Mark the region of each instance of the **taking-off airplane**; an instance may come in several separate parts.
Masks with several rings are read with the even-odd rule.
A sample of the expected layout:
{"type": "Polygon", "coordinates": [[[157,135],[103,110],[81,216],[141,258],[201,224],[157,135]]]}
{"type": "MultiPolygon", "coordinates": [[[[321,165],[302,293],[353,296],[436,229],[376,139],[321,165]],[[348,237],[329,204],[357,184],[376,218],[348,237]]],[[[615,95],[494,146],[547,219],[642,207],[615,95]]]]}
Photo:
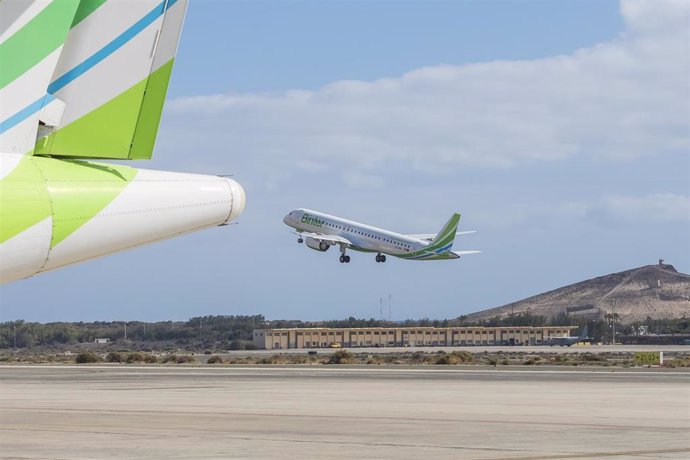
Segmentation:
{"type": "Polygon", "coordinates": [[[93,162],[86,159],[139,160],[151,158],[188,0],[8,0],[0,2],[0,282],[7,282],[151,242],[226,223],[240,216],[245,206],[245,194],[239,182],[222,177],[139,169],[119,164],[93,162]]]}
{"type": "Polygon", "coordinates": [[[375,260],[380,263],[385,262],[387,255],[410,260],[437,260],[456,259],[464,255],[477,253],[481,251],[453,251],[452,248],[456,235],[475,233],[475,231],[457,232],[460,214],[454,214],[438,234],[400,234],[338,217],[306,209],[298,209],[290,212],[283,220],[285,224],[295,229],[298,236],[298,243],[305,243],[307,247],[324,253],[332,246],[340,246],[340,263],[350,263],[350,256],[346,254],[348,249],[361,252],[376,253],[375,260]]]}

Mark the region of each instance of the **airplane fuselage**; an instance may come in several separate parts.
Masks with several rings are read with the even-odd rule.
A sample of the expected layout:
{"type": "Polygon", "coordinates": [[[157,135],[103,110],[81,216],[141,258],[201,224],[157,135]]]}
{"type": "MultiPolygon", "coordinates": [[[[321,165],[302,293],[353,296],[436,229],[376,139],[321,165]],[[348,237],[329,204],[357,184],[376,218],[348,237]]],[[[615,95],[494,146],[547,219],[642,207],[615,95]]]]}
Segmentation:
{"type": "Polygon", "coordinates": [[[345,247],[354,251],[374,253],[381,255],[388,255],[415,260],[452,259],[460,257],[451,251],[452,241],[441,248],[432,247],[431,242],[357,222],[307,209],[298,209],[291,212],[283,219],[285,224],[293,228],[299,233],[305,233],[306,245],[313,249],[323,251],[327,250],[329,246],[339,244],[343,253],[345,247]],[[307,234],[326,235],[346,240],[348,244],[333,242],[327,244],[319,243],[307,234]]]}

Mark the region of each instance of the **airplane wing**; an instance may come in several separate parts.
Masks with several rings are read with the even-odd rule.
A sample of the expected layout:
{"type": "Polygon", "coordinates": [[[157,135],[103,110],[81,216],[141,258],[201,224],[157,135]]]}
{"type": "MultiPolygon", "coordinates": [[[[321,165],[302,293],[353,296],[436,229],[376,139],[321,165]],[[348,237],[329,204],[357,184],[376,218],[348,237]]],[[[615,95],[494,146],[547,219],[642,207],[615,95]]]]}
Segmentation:
{"type": "Polygon", "coordinates": [[[324,242],[330,245],[344,245],[348,247],[354,246],[352,242],[343,237],[333,235],[329,235],[319,234],[307,232],[294,232],[294,233],[303,237],[313,238],[314,239],[321,242],[324,242]]]}
{"type": "MultiPolygon", "coordinates": [[[[404,236],[417,239],[424,241],[431,241],[438,235],[434,234],[408,234],[404,236]]],[[[477,231],[473,230],[471,231],[464,231],[456,232],[456,236],[476,233],[477,231]]]]}

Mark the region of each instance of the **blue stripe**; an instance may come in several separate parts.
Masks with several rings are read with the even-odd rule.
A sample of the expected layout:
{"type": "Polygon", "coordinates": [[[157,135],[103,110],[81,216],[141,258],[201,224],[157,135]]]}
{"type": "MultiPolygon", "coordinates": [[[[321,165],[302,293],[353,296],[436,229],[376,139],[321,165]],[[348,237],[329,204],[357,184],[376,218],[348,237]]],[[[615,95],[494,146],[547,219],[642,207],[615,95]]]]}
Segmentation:
{"type": "Polygon", "coordinates": [[[454,242],[451,242],[451,243],[433,252],[427,252],[421,255],[408,258],[411,260],[419,260],[428,258],[432,257],[436,257],[440,255],[445,255],[452,246],[454,242]]]}
{"type": "Polygon", "coordinates": [[[0,134],[10,129],[36,113],[55,98],[51,95],[63,88],[67,85],[105,59],[128,42],[164,13],[178,1],[176,0],[168,0],[166,10],[166,1],[164,0],[136,23],[100,50],[72,69],[57,79],[48,86],[48,94],[39,99],[0,123],[0,134]]]}
{"type": "Polygon", "coordinates": [[[451,243],[443,247],[438,250],[435,251],[436,254],[439,254],[443,252],[447,252],[453,245],[453,242],[451,242],[451,243]]]}
{"type": "MultiPolygon", "coordinates": [[[[141,19],[120,35],[90,57],[64,74],[48,86],[48,93],[55,93],[89,70],[112,54],[132,39],[153,22],[165,12],[166,1],[163,1],[141,19]]],[[[175,4],[177,0],[168,0],[168,8],[175,4]]]]}
{"type": "Polygon", "coordinates": [[[53,100],[55,99],[52,95],[46,94],[20,111],[11,116],[7,119],[0,123],[0,134],[12,128],[39,111],[53,100]]]}

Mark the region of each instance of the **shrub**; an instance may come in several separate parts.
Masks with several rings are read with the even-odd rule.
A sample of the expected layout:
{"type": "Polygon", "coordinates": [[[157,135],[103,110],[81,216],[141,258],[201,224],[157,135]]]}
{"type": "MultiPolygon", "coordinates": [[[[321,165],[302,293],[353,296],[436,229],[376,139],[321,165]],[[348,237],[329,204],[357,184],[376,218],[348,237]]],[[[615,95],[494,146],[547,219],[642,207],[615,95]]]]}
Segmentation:
{"type": "Polygon", "coordinates": [[[76,356],[75,361],[78,364],[89,363],[93,363],[100,362],[101,360],[100,356],[94,353],[90,352],[81,352],[76,356]]]}
{"type": "Polygon", "coordinates": [[[121,363],[125,361],[125,357],[123,353],[119,352],[115,351],[117,352],[112,352],[107,355],[106,360],[107,362],[114,363],[121,363]]]}
{"type": "Polygon", "coordinates": [[[455,351],[451,354],[455,356],[456,356],[461,363],[472,363],[474,362],[474,358],[472,354],[472,353],[465,351],[455,351]]]}
{"type": "Polygon", "coordinates": [[[144,361],[145,363],[154,364],[158,363],[158,358],[153,354],[146,354],[144,357],[144,361]]]}
{"type": "Polygon", "coordinates": [[[441,355],[436,359],[435,364],[440,365],[448,365],[457,364],[458,362],[457,358],[451,354],[445,354],[441,355]]]}
{"type": "Polygon", "coordinates": [[[339,350],[331,355],[327,363],[330,364],[349,364],[353,363],[355,359],[353,354],[346,350],[339,350]]]}
{"type": "Polygon", "coordinates": [[[581,360],[589,362],[597,362],[606,361],[606,358],[597,354],[591,353],[582,353],[584,354],[580,355],[581,360]]]}
{"type": "Polygon", "coordinates": [[[244,347],[241,341],[237,340],[233,340],[230,344],[229,349],[232,350],[240,350],[244,349],[244,347]]]}
{"type": "Polygon", "coordinates": [[[129,363],[144,362],[145,358],[144,354],[139,352],[132,352],[127,355],[126,359],[126,363],[129,363]]]}
{"type": "Polygon", "coordinates": [[[178,364],[192,363],[196,363],[196,359],[192,356],[188,355],[181,355],[177,357],[176,362],[178,364]]]}
{"type": "Polygon", "coordinates": [[[665,360],[664,362],[664,366],[669,368],[684,367],[690,367],[690,358],[686,359],[680,358],[673,358],[675,359],[665,360]]]}
{"type": "Polygon", "coordinates": [[[255,344],[251,342],[247,342],[244,347],[245,350],[257,350],[258,348],[255,344]]]}
{"type": "Polygon", "coordinates": [[[162,363],[173,363],[177,362],[178,356],[174,354],[168,354],[170,355],[166,355],[162,360],[162,363]]]}
{"type": "Polygon", "coordinates": [[[215,355],[213,356],[212,356],[207,360],[207,364],[221,364],[224,362],[221,356],[215,355]]]}

